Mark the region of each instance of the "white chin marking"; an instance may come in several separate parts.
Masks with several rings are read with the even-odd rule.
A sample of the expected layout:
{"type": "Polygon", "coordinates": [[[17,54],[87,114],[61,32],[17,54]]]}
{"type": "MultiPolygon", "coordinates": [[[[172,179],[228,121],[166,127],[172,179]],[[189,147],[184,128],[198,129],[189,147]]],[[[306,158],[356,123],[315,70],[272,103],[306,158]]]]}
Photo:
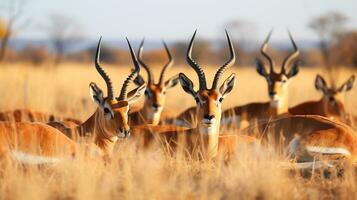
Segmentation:
{"type": "Polygon", "coordinates": [[[200,131],[202,134],[209,135],[213,135],[217,134],[217,129],[216,125],[208,125],[204,124],[200,126],[200,131]]]}
{"type": "Polygon", "coordinates": [[[30,154],[24,152],[18,151],[11,151],[12,157],[16,160],[23,164],[30,164],[34,165],[41,164],[55,164],[59,162],[60,160],[59,158],[53,157],[42,156],[30,154]]]}
{"type": "Polygon", "coordinates": [[[328,147],[312,146],[307,146],[306,149],[309,152],[313,153],[330,154],[339,154],[343,155],[350,156],[351,154],[348,150],[344,148],[332,147],[328,147]]]}
{"type": "Polygon", "coordinates": [[[120,132],[117,134],[119,138],[125,138],[125,134],[122,132],[120,132]]]}
{"type": "Polygon", "coordinates": [[[280,106],[281,105],[279,100],[278,99],[274,99],[272,100],[271,101],[271,106],[275,108],[279,108],[280,106]]]}

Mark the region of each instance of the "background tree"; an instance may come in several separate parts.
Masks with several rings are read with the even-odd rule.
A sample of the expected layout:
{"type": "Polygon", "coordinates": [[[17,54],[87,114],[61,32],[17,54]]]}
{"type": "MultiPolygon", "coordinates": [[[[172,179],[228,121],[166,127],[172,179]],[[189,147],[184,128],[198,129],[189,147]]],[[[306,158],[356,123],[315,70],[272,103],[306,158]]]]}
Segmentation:
{"type": "Polygon", "coordinates": [[[19,19],[21,16],[23,10],[24,2],[25,1],[17,0],[9,0],[6,2],[2,2],[0,12],[1,10],[2,15],[0,15],[0,63],[4,60],[9,41],[15,32],[15,24],[19,19]]]}
{"type": "Polygon", "coordinates": [[[330,48],[346,30],[346,25],[348,21],[348,19],[344,14],[337,12],[327,12],[327,13],[312,19],[310,22],[308,26],[317,33],[318,36],[320,41],[319,42],[319,47],[321,51],[325,63],[324,64],[328,67],[332,65],[330,58],[330,48]]]}
{"type": "Polygon", "coordinates": [[[84,36],[82,31],[82,27],[73,19],[67,16],[59,14],[52,14],[49,16],[49,20],[48,24],[43,26],[48,32],[50,41],[52,45],[55,55],[54,62],[55,66],[59,65],[63,60],[64,55],[67,50],[72,46],[77,44],[84,36]]]}

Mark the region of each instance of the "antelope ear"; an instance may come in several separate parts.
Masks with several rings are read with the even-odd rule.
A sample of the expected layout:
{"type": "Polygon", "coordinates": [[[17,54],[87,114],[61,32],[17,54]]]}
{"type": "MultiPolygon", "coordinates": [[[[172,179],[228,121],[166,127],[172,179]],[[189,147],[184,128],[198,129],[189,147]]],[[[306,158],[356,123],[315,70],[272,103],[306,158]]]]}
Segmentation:
{"type": "Polygon", "coordinates": [[[232,91],[233,87],[235,86],[235,82],[236,78],[235,79],[235,75],[234,73],[230,75],[224,82],[221,86],[220,88],[220,92],[222,96],[222,98],[223,98],[232,91]]]}
{"type": "Polygon", "coordinates": [[[167,89],[171,88],[175,86],[179,83],[179,76],[178,74],[170,78],[165,82],[165,86],[167,89]]]}
{"type": "Polygon", "coordinates": [[[338,90],[341,92],[345,91],[346,92],[352,89],[354,84],[355,78],[355,77],[353,74],[345,83],[341,85],[341,86],[338,90]]]}
{"type": "Polygon", "coordinates": [[[140,74],[134,79],[134,83],[138,86],[140,86],[144,84],[145,82],[142,76],[140,74]]]}
{"type": "Polygon", "coordinates": [[[293,65],[290,70],[286,75],[289,79],[290,78],[296,76],[298,74],[299,70],[300,61],[295,61],[293,64],[293,65]]]}
{"type": "Polygon", "coordinates": [[[268,76],[268,73],[267,73],[263,63],[260,59],[256,58],[255,64],[256,66],[256,70],[258,73],[259,74],[264,77],[268,76]]]}
{"type": "Polygon", "coordinates": [[[104,101],[103,91],[93,82],[91,82],[89,86],[90,91],[90,95],[93,102],[94,102],[100,106],[104,105],[105,99],[104,101]]]}
{"type": "Polygon", "coordinates": [[[145,92],[146,88],[146,83],[143,84],[129,92],[128,95],[127,100],[129,104],[131,104],[138,100],[145,92]]]}
{"type": "Polygon", "coordinates": [[[318,90],[320,90],[325,93],[327,90],[327,86],[326,82],[323,77],[318,74],[316,75],[315,84],[315,88],[318,90]]]}
{"type": "Polygon", "coordinates": [[[194,90],[193,82],[184,74],[182,73],[179,74],[179,79],[181,86],[186,93],[190,94],[194,97],[196,96],[196,92],[194,90]]]}

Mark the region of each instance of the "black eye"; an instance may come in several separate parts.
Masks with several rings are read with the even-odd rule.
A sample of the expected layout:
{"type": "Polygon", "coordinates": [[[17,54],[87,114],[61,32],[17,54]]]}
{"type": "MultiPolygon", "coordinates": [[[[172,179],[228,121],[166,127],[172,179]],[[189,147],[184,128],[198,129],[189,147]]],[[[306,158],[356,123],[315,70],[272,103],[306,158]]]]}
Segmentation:
{"type": "Polygon", "coordinates": [[[219,100],[220,104],[221,102],[222,104],[223,98],[222,96],[219,100]]]}
{"type": "Polygon", "coordinates": [[[108,108],[104,108],[104,112],[107,113],[111,112],[110,111],[108,108]]]}
{"type": "Polygon", "coordinates": [[[162,92],[164,96],[166,93],[166,91],[165,91],[162,92]]]}
{"type": "Polygon", "coordinates": [[[282,83],[286,83],[288,81],[286,80],[282,80],[282,83]]]}
{"type": "Polygon", "coordinates": [[[145,95],[148,95],[149,93],[146,89],[145,91],[145,95]]]}

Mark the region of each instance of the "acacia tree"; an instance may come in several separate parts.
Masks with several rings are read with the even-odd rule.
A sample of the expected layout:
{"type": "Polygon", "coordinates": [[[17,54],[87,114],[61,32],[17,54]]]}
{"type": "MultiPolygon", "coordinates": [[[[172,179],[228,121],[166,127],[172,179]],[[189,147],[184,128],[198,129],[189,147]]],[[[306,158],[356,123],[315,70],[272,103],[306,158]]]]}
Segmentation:
{"type": "Polygon", "coordinates": [[[9,0],[6,4],[2,4],[1,6],[1,10],[3,14],[0,18],[0,63],[4,60],[8,43],[13,34],[14,34],[15,24],[17,22],[21,15],[23,10],[24,1],[16,0],[9,0]]]}
{"type": "Polygon", "coordinates": [[[68,43],[71,42],[71,45],[72,44],[79,40],[83,37],[83,35],[81,31],[80,32],[81,28],[75,20],[69,17],[59,14],[51,14],[49,17],[49,21],[47,25],[43,26],[48,32],[51,43],[55,52],[55,58],[54,62],[55,66],[60,64],[62,62],[64,54],[68,47],[68,43]]]}
{"type": "Polygon", "coordinates": [[[346,25],[348,21],[347,17],[341,13],[337,12],[328,12],[320,16],[313,18],[308,25],[309,27],[310,28],[316,32],[319,38],[319,47],[320,49],[326,66],[329,67],[332,65],[330,55],[330,48],[338,39],[338,38],[346,32],[346,25]]]}

